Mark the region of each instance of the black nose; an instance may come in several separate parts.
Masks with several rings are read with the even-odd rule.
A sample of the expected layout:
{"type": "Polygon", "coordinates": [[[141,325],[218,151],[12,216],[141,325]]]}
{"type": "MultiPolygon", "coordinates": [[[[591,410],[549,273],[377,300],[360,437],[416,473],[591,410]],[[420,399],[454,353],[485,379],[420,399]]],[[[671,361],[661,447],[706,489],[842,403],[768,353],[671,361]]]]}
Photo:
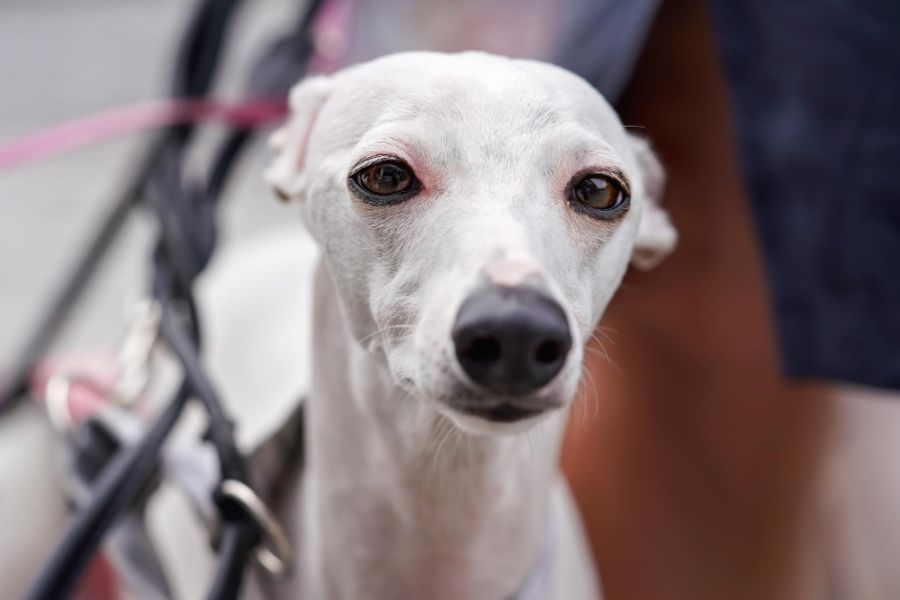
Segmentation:
{"type": "Polygon", "coordinates": [[[550,382],[561,370],[571,346],[571,338],[565,314],[556,302],[534,289],[525,287],[492,287],[479,289],[463,303],[457,315],[452,334],[458,361],[467,375],[476,383],[493,392],[511,395],[521,395],[535,390],[550,382]]]}

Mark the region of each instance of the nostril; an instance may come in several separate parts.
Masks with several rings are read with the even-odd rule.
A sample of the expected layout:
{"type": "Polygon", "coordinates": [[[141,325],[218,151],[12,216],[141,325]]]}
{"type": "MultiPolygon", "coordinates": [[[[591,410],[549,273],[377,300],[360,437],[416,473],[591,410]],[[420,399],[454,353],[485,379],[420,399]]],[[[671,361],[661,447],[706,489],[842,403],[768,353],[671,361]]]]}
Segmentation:
{"type": "Polygon", "coordinates": [[[474,363],[486,364],[495,362],[501,358],[502,354],[502,348],[498,339],[490,336],[480,336],[472,339],[468,347],[464,352],[465,358],[474,363]]]}
{"type": "Polygon", "coordinates": [[[551,340],[546,340],[537,346],[534,353],[534,358],[538,363],[547,364],[552,364],[558,362],[563,353],[562,347],[558,342],[551,340]]]}

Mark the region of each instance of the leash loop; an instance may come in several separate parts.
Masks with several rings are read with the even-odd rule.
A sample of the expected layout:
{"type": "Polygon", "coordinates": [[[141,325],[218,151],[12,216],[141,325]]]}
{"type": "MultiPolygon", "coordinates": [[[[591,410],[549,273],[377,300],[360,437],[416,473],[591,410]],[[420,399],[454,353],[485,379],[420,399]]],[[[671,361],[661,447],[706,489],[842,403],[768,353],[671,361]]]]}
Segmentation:
{"type": "Polygon", "coordinates": [[[113,388],[112,396],[120,405],[131,406],[142,396],[148,385],[151,377],[151,364],[152,354],[159,337],[161,310],[158,302],[148,299],[143,299],[136,304],[133,310],[133,322],[119,353],[121,371],[113,388]]]}
{"type": "Polygon", "coordinates": [[[125,407],[132,407],[140,400],[150,380],[152,368],[152,353],[159,337],[160,311],[159,304],[152,300],[141,300],[135,308],[132,326],[119,352],[117,362],[117,374],[111,384],[84,369],[58,367],[51,372],[43,386],[42,391],[35,391],[42,399],[48,417],[56,431],[65,434],[74,426],[109,402],[114,402],[125,407]],[[86,397],[91,400],[86,404],[86,397]]]}
{"type": "Polygon", "coordinates": [[[67,432],[72,424],[72,416],[68,405],[71,388],[71,382],[69,377],[62,373],[54,373],[48,380],[45,387],[44,398],[45,408],[50,421],[56,431],[61,433],[67,432]]]}
{"type": "Polygon", "coordinates": [[[279,579],[289,573],[292,562],[292,550],[288,538],[275,517],[254,491],[246,483],[233,479],[226,479],[221,483],[216,495],[222,500],[229,500],[239,506],[243,513],[251,517],[264,536],[254,552],[254,556],[258,564],[272,576],[279,579]]]}
{"type": "Polygon", "coordinates": [[[37,393],[41,399],[51,424],[58,433],[67,434],[72,428],[98,409],[107,401],[109,390],[107,385],[88,374],[81,374],[74,372],[56,371],[49,376],[43,387],[43,391],[37,393]]]}

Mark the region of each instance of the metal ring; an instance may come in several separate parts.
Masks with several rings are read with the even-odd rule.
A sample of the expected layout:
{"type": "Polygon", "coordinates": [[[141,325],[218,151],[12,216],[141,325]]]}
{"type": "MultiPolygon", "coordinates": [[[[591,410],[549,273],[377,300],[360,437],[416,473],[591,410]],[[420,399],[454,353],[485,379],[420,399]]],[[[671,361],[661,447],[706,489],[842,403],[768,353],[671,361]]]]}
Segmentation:
{"type": "Polygon", "coordinates": [[[264,544],[256,549],[254,554],[256,560],[260,566],[273,576],[282,577],[290,571],[292,560],[292,551],[291,546],[282,528],[274,516],[253,490],[247,485],[237,480],[229,479],[222,482],[219,489],[221,495],[240,504],[254,520],[264,534],[264,544]]]}

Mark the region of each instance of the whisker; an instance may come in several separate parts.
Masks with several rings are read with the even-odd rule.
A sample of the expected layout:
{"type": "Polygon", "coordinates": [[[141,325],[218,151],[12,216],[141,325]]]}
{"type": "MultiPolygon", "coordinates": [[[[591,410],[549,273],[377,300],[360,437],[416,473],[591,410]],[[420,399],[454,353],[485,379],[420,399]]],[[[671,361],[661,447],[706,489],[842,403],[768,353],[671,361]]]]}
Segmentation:
{"type": "Polygon", "coordinates": [[[617,344],[611,335],[618,335],[618,331],[612,327],[600,325],[595,330],[595,334],[598,333],[602,335],[608,341],[613,345],[617,344]]]}
{"type": "Polygon", "coordinates": [[[605,346],[596,333],[591,333],[591,339],[595,341],[598,345],[604,356],[609,366],[615,370],[618,375],[622,376],[624,375],[622,370],[612,359],[607,350],[605,346]]]}
{"type": "MultiPolygon", "coordinates": [[[[412,324],[399,324],[397,325],[389,325],[379,329],[361,338],[358,343],[362,344],[373,337],[394,329],[411,329],[417,327],[412,324]]],[[[341,357],[342,362],[348,358],[350,349],[348,348],[341,357]]]]}
{"type": "Polygon", "coordinates": [[[583,426],[586,422],[587,414],[587,404],[586,389],[581,383],[584,379],[584,374],[587,370],[584,364],[582,364],[582,375],[580,383],[579,381],[580,401],[580,406],[579,425],[583,426]]]}
{"type": "Polygon", "coordinates": [[[388,331],[398,329],[411,329],[415,328],[415,325],[409,324],[410,325],[402,324],[397,325],[389,325],[375,331],[365,336],[358,341],[361,343],[368,340],[375,336],[388,331]]]}
{"type": "Polygon", "coordinates": [[[591,385],[593,392],[590,396],[592,399],[593,411],[593,415],[591,418],[590,423],[594,423],[599,416],[600,406],[600,393],[593,374],[589,369],[586,369],[584,373],[587,382],[591,385]]]}
{"type": "Polygon", "coordinates": [[[452,435],[453,431],[453,427],[446,427],[440,436],[440,440],[434,453],[432,456],[432,479],[440,484],[437,477],[438,471],[438,457],[443,447],[452,435]]]}
{"type": "Polygon", "coordinates": [[[580,428],[584,423],[584,403],[586,403],[584,377],[585,367],[582,366],[579,382],[577,389],[575,398],[572,405],[572,411],[577,404],[580,412],[578,417],[575,422],[580,428]]]}

